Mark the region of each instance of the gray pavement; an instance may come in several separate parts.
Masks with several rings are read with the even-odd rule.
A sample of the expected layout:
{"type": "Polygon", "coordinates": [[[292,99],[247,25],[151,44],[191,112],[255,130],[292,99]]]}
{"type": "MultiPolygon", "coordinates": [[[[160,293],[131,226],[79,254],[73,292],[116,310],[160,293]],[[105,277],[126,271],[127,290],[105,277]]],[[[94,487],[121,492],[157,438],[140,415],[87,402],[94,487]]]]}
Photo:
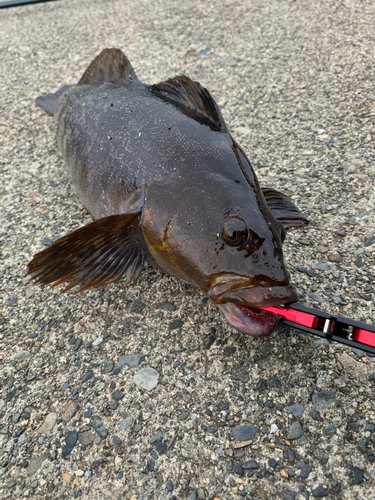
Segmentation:
{"type": "Polygon", "coordinates": [[[36,97],[78,80],[90,61],[105,47],[119,47],[127,54],[141,80],[152,83],[183,73],[202,83],[214,94],[231,132],[250,157],[262,186],[271,186],[291,196],[312,221],[308,229],[289,231],[284,247],[289,268],[303,303],[367,322],[374,322],[375,273],[374,26],[374,2],[306,1],[97,1],[71,0],[0,10],[0,238],[1,242],[0,327],[0,494],[1,498],[164,499],[306,499],[326,496],[333,499],[375,499],[375,361],[363,352],[321,340],[282,326],[268,339],[252,339],[236,333],[198,291],[147,266],[137,284],[125,288],[121,282],[77,295],[37,287],[24,274],[31,256],[57,238],[92,220],[74,192],[57,147],[51,118],[34,106],[36,97]],[[146,379],[156,386],[148,391],[139,386],[145,378],[144,368],[152,368],[146,379]]]}

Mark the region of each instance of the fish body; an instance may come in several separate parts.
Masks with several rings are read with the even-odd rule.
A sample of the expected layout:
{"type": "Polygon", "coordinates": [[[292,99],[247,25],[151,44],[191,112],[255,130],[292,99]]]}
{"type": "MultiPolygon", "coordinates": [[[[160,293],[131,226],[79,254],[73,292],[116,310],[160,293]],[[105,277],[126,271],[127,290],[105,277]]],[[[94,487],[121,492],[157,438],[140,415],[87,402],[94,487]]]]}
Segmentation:
{"type": "Polygon", "coordinates": [[[241,148],[231,136],[214,99],[200,84],[182,76],[151,86],[140,82],[126,57],[117,49],[105,49],[90,65],[78,85],[63,88],[61,92],[36,100],[44,109],[54,115],[59,145],[78,195],[96,221],[60,239],[47,249],[36,255],[29,265],[29,272],[39,283],[54,285],[69,281],[68,289],[80,284],[79,291],[112,282],[125,275],[126,284],[139,276],[146,258],[166,272],[198,287],[221,309],[229,322],[240,331],[257,336],[270,335],[278,319],[270,313],[255,311],[256,307],[276,305],[297,300],[297,296],[283,260],[282,247],[286,229],[307,224],[307,219],[287,197],[272,189],[261,190],[252,166],[241,148]]]}

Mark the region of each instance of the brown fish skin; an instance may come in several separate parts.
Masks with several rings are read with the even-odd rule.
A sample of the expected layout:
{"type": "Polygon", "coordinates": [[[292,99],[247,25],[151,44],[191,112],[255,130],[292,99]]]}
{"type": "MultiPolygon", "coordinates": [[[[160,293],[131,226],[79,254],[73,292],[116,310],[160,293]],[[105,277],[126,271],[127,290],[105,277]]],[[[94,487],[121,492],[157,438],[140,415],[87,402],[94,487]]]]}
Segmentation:
{"type": "Polygon", "coordinates": [[[290,283],[290,277],[283,260],[282,247],[286,229],[307,224],[307,220],[289,198],[272,189],[261,189],[252,166],[241,148],[230,135],[218,107],[208,91],[183,75],[151,87],[139,82],[127,58],[117,49],[105,49],[89,66],[78,85],[72,86],[65,92],[36,100],[47,112],[54,111],[59,144],[77,192],[85,205],[97,220],[61,239],[35,257],[29,264],[29,273],[41,284],[56,285],[68,280],[68,288],[80,285],[79,291],[115,281],[124,275],[126,284],[139,276],[145,258],[173,276],[197,286],[222,310],[229,323],[242,332],[256,336],[270,335],[278,320],[276,316],[253,309],[260,306],[277,305],[297,300],[297,295],[290,283]]]}

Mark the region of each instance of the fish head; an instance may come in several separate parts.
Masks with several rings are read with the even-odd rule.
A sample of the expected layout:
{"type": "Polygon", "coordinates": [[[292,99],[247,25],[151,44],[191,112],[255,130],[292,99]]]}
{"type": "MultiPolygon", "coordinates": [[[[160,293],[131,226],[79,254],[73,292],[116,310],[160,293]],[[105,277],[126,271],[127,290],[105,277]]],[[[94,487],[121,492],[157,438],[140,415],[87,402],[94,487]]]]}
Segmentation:
{"type": "Polygon", "coordinates": [[[153,260],[165,271],[200,288],[223,312],[229,323],[241,332],[255,336],[269,336],[278,322],[278,316],[255,309],[264,306],[274,306],[297,300],[297,293],[290,283],[290,277],[283,258],[282,243],[285,238],[285,228],[273,215],[263,195],[250,164],[241,151],[236,151],[235,164],[230,168],[219,168],[214,171],[202,168],[199,176],[173,174],[166,180],[150,183],[146,189],[142,228],[146,244],[153,260]],[[239,159],[246,168],[238,169],[239,159]]]}

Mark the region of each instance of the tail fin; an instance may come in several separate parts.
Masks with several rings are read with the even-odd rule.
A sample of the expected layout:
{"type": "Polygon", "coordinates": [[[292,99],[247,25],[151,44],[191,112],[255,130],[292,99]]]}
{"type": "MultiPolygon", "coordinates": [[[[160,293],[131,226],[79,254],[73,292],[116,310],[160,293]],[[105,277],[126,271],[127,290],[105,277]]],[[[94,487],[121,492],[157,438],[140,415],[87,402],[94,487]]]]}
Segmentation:
{"type": "Polygon", "coordinates": [[[39,96],[36,100],[36,104],[39,106],[50,115],[53,116],[54,114],[54,110],[55,104],[59,97],[71,87],[71,85],[66,85],[62,87],[56,92],[43,96],[39,96]]]}
{"type": "Polygon", "coordinates": [[[139,81],[130,62],[120,49],[110,48],[112,49],[105,49],[92,61],[79,82],[79,85],[94,84],[109,82],[113,82],[117,80],[122,80],[134,83],[139,81]]]}

